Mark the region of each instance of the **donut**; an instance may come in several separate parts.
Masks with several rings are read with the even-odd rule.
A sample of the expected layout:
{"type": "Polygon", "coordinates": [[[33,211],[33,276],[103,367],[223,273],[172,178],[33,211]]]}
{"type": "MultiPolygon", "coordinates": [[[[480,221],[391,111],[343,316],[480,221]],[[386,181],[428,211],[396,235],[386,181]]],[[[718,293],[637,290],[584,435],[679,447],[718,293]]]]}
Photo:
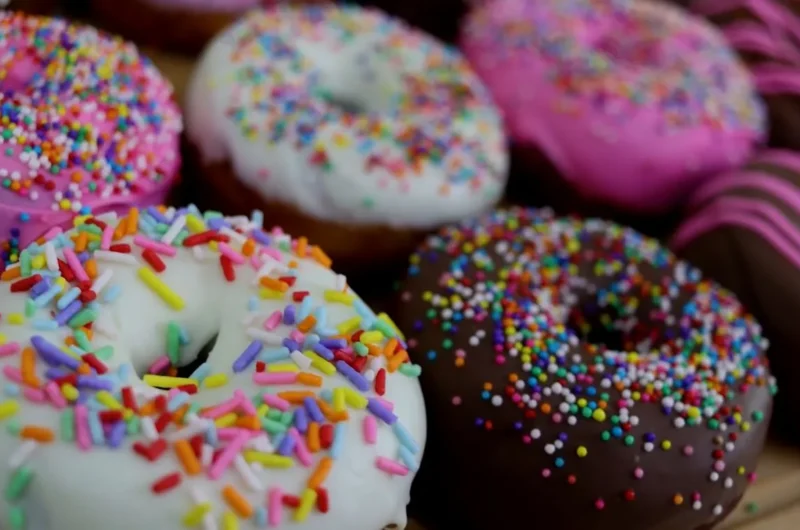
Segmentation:
{"type": "Polygon", "coordinates": [[[744,163],[764,134],[765,114],[748,73],[719,33],[708,23],[674,6],[649,0],[577,0],[530,2],[523,0],[492,0],[475,7],[465,20],[461,40],[463,51],[505,114],[509,137],[520,154],[520,177],[528,180],[544,156],[574,194],[630,212],[662,213],[675,207],[706,175],[744,163]]]}
{"type": "Polygon", "coordinates": [[[187,89],[186,128],[197,176],[198,204],[233,214],[245,214],[254,208],[264,210],[268,223],[282,226],[288,233],[303,233],[312,241],[323,243],[328,254],[344,269],[406,259],[427,230],[491,208],[502,196],[507,175],[507,153],[501,119],[489,96],[459,52],[379,12],[355,7],[308,6],[277,8],[252,12],[214,40],[202,56],[187,89]]]}
{"type": "Polygon", "coordinates": [[[406,334],[409,356],[422,367],[421,383],[426,402],[429,430],[425,457],[412,490],[410,515],[431,529],[523,528],[530,524],[554,530],[595,529],[707,529],[733,509],[755,474],[756,460],[764,444],[775,385],[763,353],[766,343],[759,325],[729,292],[702,278],[698,270],[679,260],[658,242],[612,222],[556,216],[549,210],[510,208],[450,226],[429,237],[414,254],[392,307],[398,327],[406,334]]]}
{"type": "Polygon", "coordinates": [[[697,0],[690,3],[690,9],[699,15],[705,16],[720,27],[728,41],[750,67],[758,92],[766,102],[769,118],[769,145],[776,148],[800,149],[800,105],[797,98],[800,94],[800,19],[791,3],[766,0],[697,0]]]}
{"type": "Polygon", "coordinates": [[[390,318],[375,314],[347,285],[346,279],[329,268],[330,259],[308,240],[261,229],[260,216],[225,217],[193,208],[152,207],[119,216],[115,213],[78,218],[76,228],[23,251],[29,257],[2,273],[0,304],[0,362],[2,373],[0,456],[6,466],[0,512],[3,528],[45,530],[214,528],[249,530],[260,528],[379,530],[390,524],[404,529],[409,490],[425,444],[426,428],[418,365],[412,364],[390,318]]]}
{"type": "Polygon", "coordinates": [[[774,372],[779,375],[782,390],[776,399],[775,424],[782,433],[796,440],[800,437],[794,412],[800,403],[800,392],[793,383],[793,377],[800,369],[795,353],[800,345],[800,335],[792,318],[800,309],[800,171],[800,154],[788,150],[771,149],[757,153],[743,169],[720,174],[698,190],[686,207],[685,217],[670,241],[670,246],[681,256],[689,260],[737,294],[763,325],[771,344],[770,353],[774,372]]]}
{"type": "Polygon", "coordinates": [[[28,16],[18,13],[0,12],[0,112],[2,116],[0,137],[0,239],[5,240],[4,261],[13,261],[24,247],[55,225],[69,227],[74,216],[95,211],[153,205],[163,201],[177,181],[180,164],[179,137],[182,130],[182,117],[172,98],[172,88],[148,59],[140,55],[134,45],[86,26],[76,25],[60,19],[28,16]]]}
{"type": "Polygon", "coordinates": [[[91,13],[99,23],[113,31],[125,35],[140,44],[149,46],[168,52],[174,52],[195,56],[220,32],[250,10],[272,4],[283,3],[290,4],[321,3],[327,0],[130,0],[123,2],[116,2],[105,0],[89,0],[91,13]],[[171,28],[170,32],[163,29],[171,28]]]}

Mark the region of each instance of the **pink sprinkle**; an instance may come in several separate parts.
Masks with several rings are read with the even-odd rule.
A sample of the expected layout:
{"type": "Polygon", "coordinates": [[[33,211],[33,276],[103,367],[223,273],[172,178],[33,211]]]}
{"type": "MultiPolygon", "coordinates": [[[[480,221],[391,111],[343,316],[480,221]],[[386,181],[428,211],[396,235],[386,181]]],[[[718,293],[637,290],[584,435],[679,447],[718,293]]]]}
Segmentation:
{"type": "Polygon", "coordinates": [[[389,474],[393,475],[402,476],[406,476],[409,472],[408,468],[399,463],[384,457],[377,457],[376,462],[376,467],[381,470],[389,474]]]}
{"type": "Polygon", "coordinates": [[[245,394],[242,390],[238,389],[234,391],[234,397],[239,400],[239,407],[244,411],[246,415],[253,416],[259,415],[256,408],[252,402],[245,394]]]}
{"type": "Polygon", "coordinates": [[[47,396],[56,408],[61,409],[65,408],[67,406],[67,402],[60,390],[58,386],[54,381],[50,381],[44,386],[44,390],[47,396]]]}
{"type": "Polygon", "coordinates": [[[89,282],[90,278],[84,269],[77,256],[72,249],[68,247],[63,247],[62,252],[67,264],[80,282],[89,282]]]}
{"type": "Polygon", "coordinates": [[[148,369],[148,374],[159,374],[163,372],[168,369],[171,363],[170,359],[165,355],[163,355],[154,361],[148,369]]]}
{"type": "Polygon", "coordinates": [[[257,254],[253,254],[250,259],[249,262],[251,266],[252,270],[259,271],[262,265],[261,260],[260,260],[258,255],[257,254]]]}
{"type": "Polygon", "coordinates": [[[43,238],[46,242],[51,240],[62,233],[63,233],[63,231],[61,227],[53,227],[48,231],[44,234],[43,238]]]}
{"type": "Polygon", "coordinates": [[[232,440],[237,438],[243,435],[248,437],[252,434],[248,430],[236,427],[230,427],[226,428],[221,428],[216,430],[217,436],[220,440],[232,440]]]}
{"type": "Polygon", "coordinates": [[[218,242],[218,249],[220,253],[224,256],[228,257],[235,265],[240,265],[245,263],[246,259],[243,255],[233,250],[230,246],[223,242],[218,242]]]}
{"type": "Polygon", "coordinates": [[[293,329],[293,330],[289,332],[289,338],[295,341],[296,342],[301,343],[305,342],[305,337],[303,333],[296,329],[293,329]]]}
{"type": "Polygon", "coordinates": [[[5,357],[16,354],[20,351],[20,347],[18,343],[14,342],[10,342],[0,346],[0,357],[5,357]]]}
{"type": "Polygon", "coordinates": [[[304,437],[300,435],[300,434],[295,427],[291,427],[288,431],[288,435],[292,437],[295,441],[295,453],[297,458],[304,467],[310,467],[312,464],[312,457],[307,445],[304,437]]]}
{"type": "Polygon", "coordinates": [[[282,501],[283,493],[281,489],[277,487],[269,488],[268,497],[268,521],[270,526],[277,527],[281,525],[282,519],[282,501]]]}
{"type": "Polygon", "coordinates": [[[218,418],[236,410],[239,405],[239,400],[236,396],[230,399],[206,410],[201,413],[201,416],[214,419],[218,418]]]}
{"type": "Polygon", "coordinates": [[[261,253],[278,261],[282,263],[283,257],[281,253],[277,249],[270,247],[261,247],[261,253]]]}
{"type": "Polygon", "coordinates": [[[373,416],[369,415],[364,417],[363,425],[363,429],[365,441],[369,444],[374,444],[377,440],[377,421],[373,416]]]}
{"type": "Polygon", "coordinates": [[[10,380],[16,383],[20,384],[24,384],[21,372],[19,369],[11,365],[7,365],[3,367],[3,374],[10,380]]]}
{"type": "Polygon", "coordinates": [[[167,394],[167,398],[170,399],[175,398],[173,397],[183,391],[177,388],[173,388],[169,390],[167,394]]]}
{"type": "Polygon", "coordinates": [[[45,403],[47,400],[45,393],[41,390],[28,387],[23,389],[23,395],[28,401],[36,403],[45,403]]]}
{"type": "Polygon", "coordinates": [[[209,468],[207,473],[210,479],[215,480],[219,479],[231,464],[235,458],[241,451],[249,439],[249,435],[243,434],[231,441],[219,455],[216,461],[209,468]]]}
{"type": "Polygon", "coordinates": [[[273,394],[264,393],[262,397],[265,404],[270,407],[275,408],[283,412],[288,411],[291,406],[289,402],[273,394]]]}
{"type": "Polygon", "coordinates": [[[297,377],[297,373],[293,372],[254,372],[253,379],[254,382],[259,385],[273,385],[292,384],[296,383],[297,377]]]}
{"type": "Polygon", "coordinates": [[[139,235],[133,239],[134,244],[142,248],[151,250],[157,253],[170,257],[175,256],[177,252],[176,248],[161,242],[155,241],[144,236],[139,235]]]}
{"type": "Polygon", "coordinates": [[[88,411],[85,405],[76,405],[74,409],[74,414],[76,433],[76,441],[80,450],[84,451],[88,451],[91,449],[92,445],[87,423],[88,419],[88,411]]]}
{"type": "Polygon", "coordinates": [[[101,241],[101,250],[109,250],[113,241],[114,229],[109,223],[103,231],[101,241]]]}
{"type": "Polygon", "coordinates": [[[374,399],[376,399],[382,405],[390,411],[390,412],[394,410],[395,407],[393,402],[387,400],[380,397],[375,396],[374,399]]]}
{"type": "Polygon", "coordinates": [[[264,329],[270,331],[274,330],[281,322],[282,314],[281,310],[276,310],[265,320],[264,325],[264,329]]]}

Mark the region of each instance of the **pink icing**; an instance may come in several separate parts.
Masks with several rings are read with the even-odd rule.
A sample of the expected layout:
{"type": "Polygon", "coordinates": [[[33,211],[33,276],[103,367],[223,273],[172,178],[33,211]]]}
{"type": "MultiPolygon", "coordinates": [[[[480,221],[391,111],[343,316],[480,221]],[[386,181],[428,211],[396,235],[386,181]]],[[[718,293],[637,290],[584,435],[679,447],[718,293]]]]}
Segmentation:
{"type": "MultiPolygon", "coordinates": [[[[691,201],[693,205],[708,203],[705,207],[700,208],[681,225],[672,238],[672,247],[680,249],[703,234],[724,226],[736,226],[751,231],[764,239],[794,265],[800,268],[800,228],[774,205],[761,199],[723,195],[731,190],[745,188],[756,189],[800,214],[800,191],[795,185],[768,173],[755,170],[748,170],[721,175],[698,191],[691,201]]],[[[754,162],[783,166],[795,172],[800,171],[800,154],[784,150],[769,150],[758,155],[754,162]]]]}
{"type": "Polygon", "coordinates": [[[180,162],[178,147],[181,119],[169,85],[150,62],[139,56],[134,45],[100,35],[92,28],[75,26],[56,19],[32,18],[4,13],[0,17],[0,73],[5,74],[0,86],[0,113],[9,116],[8,122],[0,125],[0,154],[0,239],[6,238],[14,228],[20,230],[20,243],[25,246],[53,225],[66,226],[76,214],[88,211],[126,210],[132,206],[147,206],[163,201],[177,178],[180,162]],[[33,35],[40,39],[45,31],[49,38],[43,46],[31,46],[33,35]]]}
{"type": "Polygon", "coordinates": [[[632,210],[660,211],[672,208],[710,175],[743,164],[764,135],[765,117],[750,77],[717,32],[705,22],[674,7],[644,0],[535,2],[524,0],[494,0],[472,11],[463,30],[462,48],[506,115],[507,124],[513,140],[524,147],[531,146],[541,150],[573,186],[584,195],[632,210]]]}

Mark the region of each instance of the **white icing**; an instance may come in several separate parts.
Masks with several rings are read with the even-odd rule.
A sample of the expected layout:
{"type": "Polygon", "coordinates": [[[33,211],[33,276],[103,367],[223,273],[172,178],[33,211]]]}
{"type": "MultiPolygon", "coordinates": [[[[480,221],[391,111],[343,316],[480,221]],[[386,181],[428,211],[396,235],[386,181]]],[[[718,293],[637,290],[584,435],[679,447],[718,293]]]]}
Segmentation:
{"type": "MultiPolygon", "coordinates": [[[[0,478],[9,477],[8,462],[24,458],[36,474],[22,501],[29,530],[142,530],[169,530],[183,528],[182,519],[198,496],[211,501],[214,509],[201,528],[221,528],[221,515],[228,509],[219,493],[224,485],[233,484],[255,506],[265,506],[265,489],[279,485],[287,494],[300,495],[313,469],[300,466],[296,459],[292,469],[261,469],[256,465],[245,469],[241,462],[232,465],[219,481],[210,480],[204,472],[191,478],[184,473],[181,486],[159,497],[150,492],[150,485],[165,474],[183,470],[171,447],[157,463],[148,463],[131,450],[132,441],[145,439],[144,434],[126,438],[120,448],[94,447],[87,453],[57,438],[55,442],[34,447],[17,437],[0,430],[0,478]]],[[[206,407],[229,399],[236,388],[253,397],[258,391],[308,390],[299,386],[257,386],[253,381],[253,367],[238,375],[232,372],[232,363],[250,342],[243,325],[248,315],[248,300],[256,291],[252,284],[257,272],[247,264],[237,268],[237,282],[226,283],[219,269],[219,259],[197,261],[190,249],[178,248],[176,258],[164,258],[168,268],[160,277],[187,302],[179,313],[169,307],[137,278],[137,266],[112,260],[99,263],[99,276],[112,272],[105,288],[122,287],[122,296],[111,304],[101,304],[93,345],[113,345],[116,354],[106,364],[114,374],[125,364],[137,368],[125,383],[137,390],[139,403],[162,392],[146,385],[138,376],[154,359],[165,353],[166,324],[172,319],[185,326],[192,341],[183,354],[188,359],[218,331],[218,339],[209,359],[212,374],[227,373],[230,383],[219,389],[202,388],[191,400],[206,407]]],[[[377,444],[368,446],[362,433],[362,420],[367,411],[350,409],[344,448],[325,483],[330,495],[330,512],[324,515],[314,510],[304,523],[293,522],[293,510],[284,507],[282,528],[305,530],[378,530],[393,523],[403,529],[413,472],[404,477],[390,476],[374,466],[378,455],[396,460],[400,445],[391,428],[379,422],[377,444]]],[[[396,373],[388,374],[385,398],[395,404],[394,412],[420,446],[424,446],[426,431],[424,405],[418,380],[396,373]]],[[[41,335],[55,344],[62,344],[70,328],[49,332],[35,331],[30,324],[9,325],[8,314],[23,312],[28,293],[9,294],[7,283],[0,283],[0,336],[26,347],[32,335],[41,335]]],[[[336,289],[337,275],[309,259],[300,260],[296,290],[307,290],[321,304],[326,290],[336,289]]],[[[16,417],[22,423],[59,429],[59,412],[49,404],[31,404],[20,397],[21,408],[16,417]]],[[[358,315],[351,306],[326,302],[330,326],[358,315]]],[[[285,307],[286,300],[260,300],[258,311],[267,314],[285,307]]],[[[324,389],[350,385],[339,374],[323,377],[324,389]]],[[[7,529],[9,505],[5,499],[0,500],[0,528],[7,529]]],[[[0,367],[19,367],[19,355],[0,358],[0,367]]],[[[254,519],[238,521],[241,530],[257,529],[254,519]]],[[[270,448],[270,441],[264,436],[250,442],[256,447],[270,448]]],[[[291,328],[281,324],[273,333],[283,339],[291,328]]],[[[313,456],[315,463],[329,452],[323,450],[313,456]]],[[[142,422],[142,433],[152,427],[150,420],[142,422]]],[[[209,446],[203,455],[206,463],[211,455],[209,446]]],[[[168,431],[173,438],[180,432],[173,427],[168,431]]],[[[133,246],[137,262],[142,251],[133,246]]],[[[130,236],[119,243],[132,243],[130,236]]],[[[9,397],[0,395],[0,404],[9,397]]]]}
{"type": "MultiPolygon", "coordinates": [[[[253,12],[215,38],[203,55],[189,84],[185,118],[189,140],[198,147],[206,163],[230,160],[237,176],[267,199],[291,204],[310,216],[333,221],[427,229],[480,212],[494,205],[501,198],[506,180],[508,161],[502,122],[484,87],[458,54],[437,41],[376,12],[347,7],[315,8],[321,20],[310,25],[302,8],[283,7],[275,10],[253,12]],[[402,160],[405,155],[395,138],[410,124],[440,138],[447,134],[461,139],[460,147],[446,147],[442,163],[424,160],[417,172],[398,177],[385,167],[365,168],[366,153],[378,153],[386,162],[402,160]],[[277,101],[272,90],[290,87],[301,95],[316,113],[334,113],[338,118],[313,127],[317,136],[313,144],[299,148],[293,129],[276,143],[271,139],[276,129],[268,112],[267,107],[277,101]],[[416,76],[441,86],[459,86],[474,96],[468,116],[438,104],[425,112],[398,112],[398,101],[411,94],[404,83],[416,76]],[[380,138],[366,137],[341,121],[341,111],[321,97],[311,94],[321,89],[333,95],[335,100],[359,104],[358,116],[376,118],[388,134],[380,138]],[[325,149],[331,168],[326,171],[310,161],[315,148],[325,149]],[[244,108],[244,121],[253,128],[246,137],[242,130],[241,119],[231,116],[232,107],[244,108]],[[437,53],[449,67],[434,75],[428,62],[437,53]],[[262,38],[277,48],[284,46],[282,59],[263,50],[262,38]],[[353,32],[346,44],[341,40],[342,26],[353,32]],[[461,170],[475,173],[459,182],[461,170]],[[246,73],[258,73],[257,82],[250,82],[246,73]]],[[[462,111],[457,96],[444,96],[449,104],[462,111]]],[[[433,94],[436,88],[426,85],[422,93],[433,94]]],[[[296,111],[290,118],[296,120],[306,111],[296,111]]]]}

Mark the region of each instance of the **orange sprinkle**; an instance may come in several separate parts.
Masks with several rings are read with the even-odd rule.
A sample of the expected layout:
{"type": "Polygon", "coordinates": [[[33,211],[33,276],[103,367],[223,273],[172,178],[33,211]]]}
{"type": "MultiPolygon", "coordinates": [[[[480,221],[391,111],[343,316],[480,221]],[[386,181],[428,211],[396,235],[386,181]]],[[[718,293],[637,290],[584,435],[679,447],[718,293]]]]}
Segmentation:
{"type": "Polygon", "coordinates": [[[320,430],[320,425],[315,422],[310,422],[308,426],[307,435],[307,445],[309,450],[313,453],[317,452],[321,449],[320,430]]]}
{"type": "Polygon", "coordinates": [[[25,425],[20,432],[20,438],[34,440],[41,443],[51,443],[55,438],[55,434],[51,429],[44,427],[32,425],[25,425]]]}
{"type": "Polygon", "coordinates": [[[91,372],[91,368],[88,364],[84,363],[81,363],[78,367],[77,371],[79,375],[91,375],[92,371],[91,372]]]}
{"type": "Polygon", "coordinates": [[[349,415],[347,410],[336,411],[327,403],[317,398],[317,403],[323,413],[328,420],[334,423],[345,421],[349,419],[349,415]]]}
{"type": "Polygon", "coordinates": [[[301,236],[297,240],[296,248],[295,251],[298,256],[302,258],[306,258],[308,247],[308,241],[306,237],[301,236]]]}
{"type": "Polygon", "coordinates": [[[174,443],[174,450],[183,467],[184,471],[189,475],[198,475],[201,471],[202,467],[193,450],[190,444],[187,440],[179,440],[174,443]]]}
{"type": "Polygon", "coordinates": [[[307,487],[315,490],[323,485],[329,474],[332,468],[333,463],[333,459],[326,456],[321,459],[311,476],[308,478],[307,487]]]}
{"type": "Polygon", "coordinates": [[[184,424],[184,416],[188,413],[189,409],[189,405],[187,404],[181,407],[174,412],[172,419],[173,423],[180,426],[184,424]]]}
{"type": "Polygon", "coordinates": [[[244,256],[248,257],[252,256],[255,250],[255,241],[252,239],[247,239],[243,245],[241,251],[244,256]]]}
{"type": "Polygon", "coordinates": [[[79,232],[75,240],[75,251],[78,253],[84,252],[86,250],[88,243],[88,232],[79,232]]]}
{"type": "Polygon", "coordinates": [[[371,356],[375,357],[380,356],[382,352],[382,348],[376,344],[372,343],[371,344],[367,344],[368,354],[371,356]]]}
{"type": "Polygon", "coordinates": [[[82,330],[86,335],[88,340],[91,341],[93,340],[94,334],[93,330],[91,328],[83,327],[82,330]]]}
{"type": "Polygon", "coordinates": [[[315,393],[310,391],[284,391],[277,393],[278,397],[282,398],[292,404],[300,404],[307,397],[315,397],[315,393]]]}
{"type": "Polygon", "coordinates": [[[286,292],[290,286],[285,282],[281,281],[277,279],[264,276],[259,281],[262,286],[268,289],[273,290],[279,292],[286,292]]]}
{"type": "Polygon", "coordinates": [[[394,354],[399,343],[396,338],[390,338],[384,347],[383,353],[388,359],[394,354]]]}
{"type": "Polygon", "coordinates": [[[246,519],[251,517],[254,511],[252,506],[246,498],[237,490],[231,485],[226,485],[222,490],[222,495],[229,507],[233,510],[241,517],[246,519]]]}
{"type": "Polygon", "coordinates": [[[5,281],[11,281],[17,279],[21,277],[21,267],[16,267],[7,269],[0,274],[0,280],[5,281]]]}
{"type": "Polygon", "coordinates": [[[387,368],[390,373],[394,372],[398,369],[400,365],[408,359],[408,353],[404,350],[400,350],[388,360],[387,364],[387,368]]]}
{"type": "Polygon", "coordinates": [[[65,345],[69,347],[69,346],[73,346],[77,345],[77,343],[73,336],[67,336],[64,340],[65,345]]]}
{"type": "Polygon", "coordinates": [[[322,377],[316,374],[305,372],[301,372],[297,374],[297,382],[306,386],[318,387],[322,387],[322,377]]]}
{"type": "Polygon", "coordinates": [[[151,416],[155,414],[157,410],[155,400],[151,400],[143,405],[139,408],[139,415],[144,416],[151,416]]]}
{"type": "Polygon", "coordinates": [[[92,279],[97,278],[97,265],[96,260],[92,259],[88,259],[84,264],[85,270],[88,276],[92,279]]]}
{"type": "Polygon", "coordinates": [[[128,221],[127,217],[122,217],[119,221],[116,228],[114,232],[113,239],[114,241],[118,241],[123,238],[126,234],[127,230],[127,225],[128,221]]]}
{"type": "Polygon", "coordinates": [[[138,230],[139,210],[134,207],[130,209],[127,219],[127,235],[134,235],[138,230]]]}
{"type": "Polygon", "coordinates": [[[178,371],[177,367],[173,366],[170,366],[165,374],[169,377],[175,377],[178,375],[178,371]]]}
{"type": "Polygon", "coordinates": [[[259,418],[255,416],[245,416],[238,418],[235,424],[238,427],[243,428],[249,430],[256,431],[261,429],[259,418]]]}
{"type": "Polygon", "coordinates": [[[36,374],[36,355],[33,348],[27,347],[22,350],[20,362],[20,370],[23,381],[26,385],[38,388],[40,387],[40,382],[36,374]]]}
{"type": "Polygon", "coordinates": [[[302,333],[306,333],[312,329],[317,323],[316,319],[313,315],[309,315],[296,325],[297,329],[302,333]]]}
{"type": "Polygon", "coordinates": [[[320,264],[326,268],[330,268],[332,264],[331,258],[326,255],[319,246],[312,246],[310,253],[311,257],[317,261],[320,264]]]}

